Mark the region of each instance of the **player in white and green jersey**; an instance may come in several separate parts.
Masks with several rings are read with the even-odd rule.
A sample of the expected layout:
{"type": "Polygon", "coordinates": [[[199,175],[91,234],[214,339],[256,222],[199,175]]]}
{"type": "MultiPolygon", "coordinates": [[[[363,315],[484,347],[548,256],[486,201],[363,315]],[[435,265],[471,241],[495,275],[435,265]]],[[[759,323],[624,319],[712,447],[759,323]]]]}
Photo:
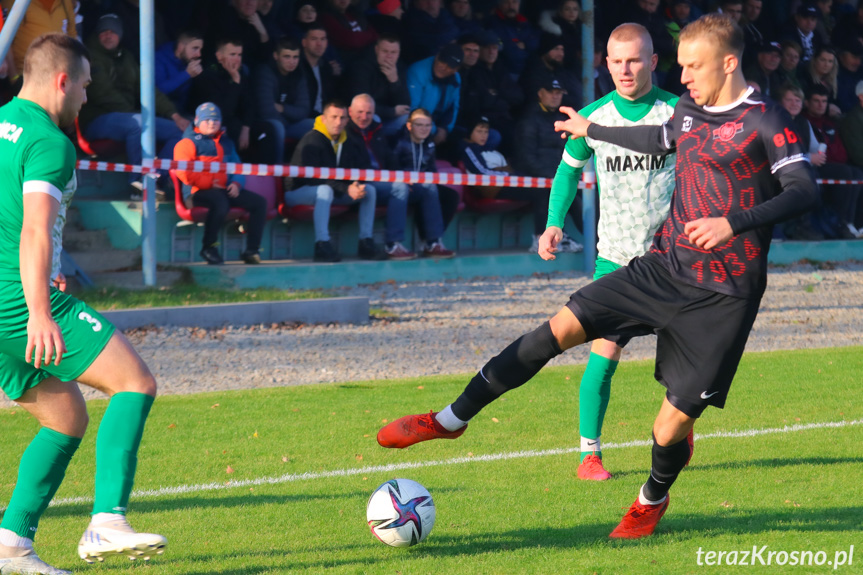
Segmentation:
{"type": "MultiPolygon", "coordinates": [[[[667,217],[675,180],[675,155],[660,156],[639,154],[617,146],[588,138],[568,140],[552,185],[547,230],[540,241],[540,256],[552,260],[554,248],[562,235],[564,217],[577,192],[582,169],[594,157],[597,178],[600,210],[595,280],[611,272],[648,251],[657,230],[667,217]]],[[[648,31],[638,24],[623,24],[613,31],[608,42],[608,66],[617,89],[584,108],[580,114],[604,126],[659,125],[671,117],[677,97],[652,85],[651,74],[657,63],[648,31]]],[[[611,381],[627,339],[614,340],[597,339],[592,344],[590,357],[581,382],[579,396],[579,424],[581,439],[581,463],[578,469],[579,479],[604,480],[612,476],[603,468],[600,439],[602,426],[609,399],[611,381]]]]}
{"type": "Polygon", "coordinates": [[[0,390],[39,421],[41,428],[20,459],[17,483],[0,523],[0,573],[36,573],[54,575],[70,573],[43,562],[33,550],[33,542],[40,517],[55,494],[88,424],[86,405],[75,381],[105,392],[111,397],[96,438],[95,502],[90,524],[79,542],[78,555],[90,562],[108,555],[148,556],[162,551],[167,541],[160,535],[134,532],[124,517],[132,487],[143,428],[156,393],[156,383],[150,371],[123,335],[91,307],[49,285],[60,269],[54,237],[62,231],[65,210],[75,190],[75,148],[59,128],[71,126],[86,98],[86,87],[90,80],[89,53],[79,42],[61,34],[48,34],[35,40],[25,56],[23,85],[17,98],[0,109],[0,390]]]}

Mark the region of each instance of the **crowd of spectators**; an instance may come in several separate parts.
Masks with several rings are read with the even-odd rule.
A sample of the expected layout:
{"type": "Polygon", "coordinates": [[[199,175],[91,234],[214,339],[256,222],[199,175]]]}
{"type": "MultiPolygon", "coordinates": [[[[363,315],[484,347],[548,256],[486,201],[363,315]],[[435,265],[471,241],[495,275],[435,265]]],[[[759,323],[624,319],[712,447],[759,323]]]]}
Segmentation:
{"type": "MultiPolygon", "coordinates": [[[[157,135],[168,157],[201,103],[212,102],[221,111],[223,128],[245,162],[310,164],[309,151],[318,145],[337,151],[325,161],[341,166],[413,169],[418,163],[403,151],[431,150],[437,158],[467,164],[464,150],[498,152],[506,159],[506,173],[553,177],[565,142],[552,129],[561,105],[582,107],[582,5],[574,0],[156,0],[157,135]],[[479,123],[489,133],[481,147],[473,135],[479,123]],[[416,131],[428,120],[430,133],[417,141],[416,131]],[[335,102],[341,120],[327,119],[327,111],[335,102]],[[412,128],[408,124],[417,109],[424,111],[412,128]],[[351,144],[338,152],[343,135],[351,144]]],[[[838,174],[831,166],[842,165],[847,178],[863,179],[863,68],[863,0],[834,0],[603,0],[595,2],[595,56],[592,63],[596,98],[614,90],[604,59],[605,38],[621,22],[638,22],[650,31],[659,60],[654,83],[678,95],[683,92],[675,52],[681,28],[706,12],[719,11],[738,21],[745,33],[744,73],[751,86],[779,103],[792,86],[807,105],[799,112],[812,128],[813,151],[826,144],[827,159],[819,171],[838,174]],[[826,96],[826,110],[819,116],[807,102],[826,96]]],[[[94,53],[93,81],[80,120],[85,137],[124,139],[130,162],[139,157],[140,109],[137,92],[138,13],[136,0],[33,0],[13,45],[12,56],[1,64],[4,100],[12,96],[25,47],[34,36],[53,29],[82,39],[94,53]]],[[[318,260],[335,261],[340,257],[329,243],[324,205],[335,202],[360,203],[360,253],[370,258],[415,256],[403,245],[404,205],[421,206],[417,223],[426,235],[423,252],[452,255],[439,241],[449,217],[449,189],[328,182],[286,182],[288,204],[314,204],[318,260]],[[380,249],[367,243],[374,203],[388,206],[386,245],[380,249]],[[443,206],[434,215],[429,197],[443,206]]],[[[863,236],[863,202],[850,201],[861,193],[839,186],[825,194],[824,206],[812,220],[784,228],[789,238],[846,238],[863,236]]],[[[543,211],[545,199],[531,202],[537,215],[543,211]]],[[[7,13],[14,0],[1,0],[7,13]]],[[[523,191],[506,191],[520,198],[523,191]]]]}

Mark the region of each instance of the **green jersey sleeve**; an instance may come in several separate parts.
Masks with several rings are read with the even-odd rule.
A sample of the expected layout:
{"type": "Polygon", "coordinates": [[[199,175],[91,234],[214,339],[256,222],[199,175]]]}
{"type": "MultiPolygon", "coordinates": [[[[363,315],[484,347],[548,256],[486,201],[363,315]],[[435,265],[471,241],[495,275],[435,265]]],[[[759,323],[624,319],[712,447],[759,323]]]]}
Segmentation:
{"type": "Polygon", "coordinates": [[[588,163],[593,154],[593,150],[588,146],[585,138],[569,139],[564,150],[562,159],[552,182],[549,201],[549,210],[547,222],[547,227],[553,226],[563,228],[566,214],[575,198],[578,191],[578,185],[583,167],[588,163]]]}
{"type": "Polygon", "coordinates": [[[74,174],[75,160],[75,153],[70,141],[63,142],[58,139],[50,145],[37,141],[39,145],[31,146],[27,149],[23,158],[23,193],[47,193],[61,203],[63,193],[74,174]]]}

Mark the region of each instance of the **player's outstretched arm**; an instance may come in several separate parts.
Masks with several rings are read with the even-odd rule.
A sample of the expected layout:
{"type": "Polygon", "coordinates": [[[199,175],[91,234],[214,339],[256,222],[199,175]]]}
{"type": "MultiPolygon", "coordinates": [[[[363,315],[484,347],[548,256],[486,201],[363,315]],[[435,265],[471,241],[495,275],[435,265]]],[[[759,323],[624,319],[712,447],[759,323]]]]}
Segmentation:
{"type": "Polygon", "coordinates": [[[554,125],[555,131],[561,132],[561,138],[577,138],[587,136],[587,130],[591,122],[576,112],[572,107],[562,106],[558,109],[570,118],[564,121],[556,121],[554,125]]]}
{"type": "Polygon", "coordinates": [[[59,202],[47,193],[34,192],[23,195],[23,222],[19,250],[22,287],[29,314],[27,330],[28,338],[24,360],[38,368],[54,360],[55,366],[59,364],[66,350],[61,331],[52,316],[50,298],[50,273],[52,261],[52,229],[59,210],[59,202]]]}

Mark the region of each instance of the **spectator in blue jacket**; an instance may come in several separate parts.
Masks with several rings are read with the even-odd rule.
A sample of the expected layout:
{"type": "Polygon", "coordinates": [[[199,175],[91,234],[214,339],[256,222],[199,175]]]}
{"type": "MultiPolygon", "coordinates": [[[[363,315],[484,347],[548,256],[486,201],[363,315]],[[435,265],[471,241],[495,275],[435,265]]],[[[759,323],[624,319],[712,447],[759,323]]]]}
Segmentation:
{"type": "Polygon", "coordinates": [[[314,122],[306,77],[300,68],[300,47],[294,40],[284,37],[278,42],[271,61],[257,67],[254,78],[254,95],[258,118],[273,127],[273,156],[278,164],[284,162],[284,149],[285,139],[299,140],[314,127],[314,122]]]}
{"type": "Polygon", "coordinates": [[[445,141],[455,125],[459,110],[460,88],[461,82],[457,72],[463,60],[463,49],[457,44],[446,44],[436,56],[419,61],[409,67],[407,77],[412,109],[423,108],[430,112],[433,120],[432,133],[432,141],[437,145],[445,141]]]}
{"type": "Polygon", "coordinates": [[[520,11],[520,0],[498,0],[498,7],[491,15],[486,24],[487,28],[498,36],[502,41],[501,59],[510,73],[515,77],[520,76],[524,69],[529,56],[537,51],[539,44],[539,32],[520,11]]]}
{"type": "Polygon", "coordinates": [[[202,33],[194,30],[188,30],[180,33],[176,43],[167,43],[161,46],[155,54],[155,82],[158,89],[169,97],[179,111],[184,114],[190,114],[191,110],[187,107],[187,100],[192,78],[198,76],[203,70],[201,61],[204,42],[202,33]]]}

